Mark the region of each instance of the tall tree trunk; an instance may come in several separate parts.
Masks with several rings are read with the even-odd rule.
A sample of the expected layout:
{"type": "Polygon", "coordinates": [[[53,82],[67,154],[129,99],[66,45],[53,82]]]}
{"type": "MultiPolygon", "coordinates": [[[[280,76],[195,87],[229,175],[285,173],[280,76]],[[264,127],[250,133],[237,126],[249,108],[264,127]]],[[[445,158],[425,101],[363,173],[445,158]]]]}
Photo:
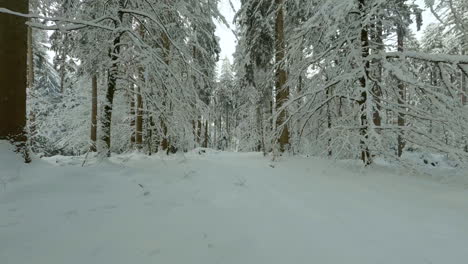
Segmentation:
{"type": "MultiPolygon", "coordinates": [[[[170,148],[170,144],[168,136],[168,129],[165,118],[168,112],[166,108],[167,102],[166,103],[167,97],[167,89],[163,84],[163,103],[162,101],[163,109],[164,112],[161,117],[162,137],[161,147],[164,152],[170,148]]],[[[170,61],[170,57],[171,43],[168,35],[164,32],[163,34],[162,32],[162,41],[164,53],[164,60],[167,68],[168,66],[169,68],[170,61]]]]}
{"type": "Polygon", "coordinates": [[[212,147],[213,149],[217,149],[218,148],[217,144],[218,140],[217,123],[217,121],[218,123],[217,118],[215,114],[214,121],[214,129],[213,134],[212,147]]]}
{"type": "Polygon", "coordinates": [[[192,120],[192,128],[194,140],[194,147],[196,147],[198,142],[197,135],[197,122],[194,120],[192,120]]]}
{"type": "MultiPolygon", "coordinates": [[[[374,126],[378,128],[381,126],[382,121],[381,112],[380,114],[382,108],[381,104],[382,90],[381,86],[382,78],[382,62],[379,56],[374,63],[373,68],[375,81],[372,89],[373,97],[375,103],[375,107],[373,110],[373,120],[374,126]]],[[[384,47],[383,38],[383,26],[381,21],[374,22],[373,34],[373,40],[375,53],[379,55],[383,52],[384,47]]],[[[380,19],[377,16],[376,20],[380,19]]]]}
{"type": "MultiPolygon", "coordinates": [[[[26,145],[26,135],[24,130],[26,123],[26,100],[27,78],[27,43],[28,35],[26,23],[26,19],[21,17],[7,14],[0,14],[0,112],[0,139],[9,139],[16,143],[19,149],[23,154],[26,162],[30,162],[28,151],[26,145]]],[[[28,13],[29,4],[27,0],[2,0],[1,7],[22,13],[28,13]]]]}
{"type": "MultiPolygon", "coordinates": [[[[328,102],[326,111],[327,113],[327,127],[329,131],[328,133],[329,135],[327,146],[328,152],[328,156],[331,157],[332,157],[333,153],[332,148],[332,138],[330,134],[330,131],[332,127],[332,119],[330,107],[330,102],[329,104],[328,102]]],[[[326,92],[327,99],[331,97],[331,89],[333,88],[328,88],[326,92]]]]}
{"type": "MultiPolygon", "coordinates": [[[[35,80],[34,69],[35,67],[34,62],[34,58],[33,39],[32,28],[28,26],[28,53],[27,57],[28,63],[27,61],[28,66],[27,73],[28,74],[27,79],[27,84],[29,91],[29,93],[32,93],[34,89],[34,84],[35,80]]],[[[29,136],[28,134],[29,145],[32,145],[33,138],[36,133],[36,120],[35,113],[33,109],[31,109],[29,113],[28,127],[29,129],[29,136]]]]}
{"type": "Polygon", "coordinates": [[[285,53],[285,45],[284,22],[284,13],[283,0],[275,0],[276,8],[275,33],[275,49],[276,73],[276,106],[277,112],[276,127],[282,127],[278,141],[279,147],[280,152],[284,152],[289,144],[289,133],[288,126],[289,125],[285,124],[286,118],[286,110],[281,110],[284,104],[288,100],[289,94],[289,88],[285,86],[287,79],[287,74],[284,68],[286,64],[284,63],[285,53]]]}
{"type": "MultiPolygon", "coordinates": [[[[103,136],[103,140],[106,146],[107,156],[110,157],[111,151],[111,126],[113,106],[114,96],[116,89],[118,69],[118,60],[120,52],[120,48],[121,36],[122,33],[118,32],[113,42],[113,47],[109,55],[111,59],[111,66],[108,72],[108,81],[106,95],[106,102],[104,108],[104,114],[102,124],[103,136]]],[[[118,23],[120,23],[115,26],[117,27],[121,25],[123,17],[123,13],[119,11],[118,14],[118,23]]],[[[125,0],[119,0],[119,7],[124,9],[125,0]]]]}
{"type": "Polygon", "coordinates": [[[208,148],[208,143],[209,139],[208,132],[208,120],[206,120],[205,122],[205,126],[204,130],[205,128],[204,135],[204,142],[203,146],[204,148],[208,148]]]}
{"type": "Polygon", "coordinates": [[[91,122],[91,132],[90,139],[91,141],[90,152],[96,152],[97,150],[97,124],[98,102],[97,75],[93,73],[92,80],[92,101],[91,122]]]}
{"type": "MultiPolygon", "coordinates": [[[[467,103],[468,81],[468,79],[464,73],[465,72],[461,72],[461,103],[464,107],[467,103]]],[[[467,134],[468,132],[464,132],[466,133],[462,136],[462,140],[464,141],[464,151],[468,153],[468,145],[467,134]]],[[[462,44],[461,46],[461,50],[462,50],[461,54],[463,55],[467,54],[466,53],[462,44]]]]}
{"type": "Polygon", "coordinates": [[[131,85],[130,104],[130,114],[131,118],[130,121],[131,135],[130,139],[131,147],[133,148],[135,147],[136,137],[136,116],[135,105],[136,105],[135,101],[135,96],[136,92],[135,91],[136,89],[134,84],[131,85]]]}
{"type": "Polygon", "coordinates": [[[136,139],[135,137],[136,142],[136,146],[138,150],[141,150],[143,143],[143,102],[142,97],[141,90],[140,86],[137,86],[137,93],[136,98],[137,96],[136,105],[136,113],[137,111],[136,118],[136,139]]]}
{"type": "Polygon", "coordinates": [[[256,148],[256,151],[260,152],[261,151],[265,152],[265,150],[263,147],[263,121],[262,104],[261,100],[258,100],[256,106],[256,120],[257,134],[258,140],[256,148]]]}
{"type": "MultiPolygon", "coordinates": [[[[139,150],[141,150],[143,146],[143,121],[144,123],[143,114],[143,102],[141,85],[136,86],[136,131],[135,135],[136,147],[139,150]]],[[[144,69],[145,68],[141,67],[138,70],[138,76],[140,80],[140,83],[144,83],[146,88],[146,81],[144,73],[144,69]]],[[[142,40],[145,40],[145,31],[144,26],[140,23],[138,28],[139,34],[142,40]]]]}
{"type": "MultiPolygon", "coordinates": [[[[462,105],[466,105],[468,101],[467,99],[468,87],[468,79],[466,75],[465,75],[463,71],[461,74],[462,75],[461,80],[461,99],[462,105]]],[[[464,55],[466,54],[466,51],[465,51],[462,46],[462,50],[461,54],[464,55]]],[[[468,45],[467,43],[466,45],[468,45]]],[[[467,48],[468,50],[468,47],[467,48]]]]}
{"type": "MultiPolygon", "coordinates": [[[[368,84],[368,79],[369,73],[370,63],[368,59],[369,55],[369,37],[368,30],[366,25],[362,24],[361,27],[360,37],[362,49],[362,59],[364,64],[362,77],[359,79],[361,91],[361,97],[358,101],[360,108],[360,123],[361,127],[360,132],[361,159],[366,166],[372,163],[370,151],[368,145],[368,130],[369,124],[367,116],[368,84]]],[[[366,5],[366,0],[359,0],[359,7],[362,19],[363,19],[367,10],[366,5]]]]}
{"type": "Polygon", "coordinates": [[[65,88],[65,75],[66,77],[65,68],[65,62],[63,62],[61,67],[60,70],[60,91],[63,95],[65,88]]]}
{"type": "Polygon", "coordinates": [[[197,141],[200,147],[202,144],[201,145],[202,135],[202,124],[201,115],[198,119],[197,124],[197,141]]]}
{"type": "MultiPolygon", "coordinates": [[[[146,114],[147,134],[146,141],[148,145],[148,155],[150,155],[151,156],[153,152],[153,134],[155,124],[154,123],[152,114],[149,111],[147,115],[146,114]]],[[[155,144],[156,148],[154,151],[155,152],[159,151],[158,150],[159,144],[155,144]]]]}
{"type": "MultiPolygon", "coordinates": [[[[406,103],[406,88],[404,84],[401,80],[398,80],[398,119],[397,117],[398,126],[400,127],[397,140],[397,153],[398,157],[401,157],[403,150],[405,146],[404,136],[405,116],[404,112],[406,108],[404,106],[406,103]]],[[[397,48],[399,52],[404,52],[404,29],[401,25],[397,25],[397,43],[398,47],[397,48]]]]}

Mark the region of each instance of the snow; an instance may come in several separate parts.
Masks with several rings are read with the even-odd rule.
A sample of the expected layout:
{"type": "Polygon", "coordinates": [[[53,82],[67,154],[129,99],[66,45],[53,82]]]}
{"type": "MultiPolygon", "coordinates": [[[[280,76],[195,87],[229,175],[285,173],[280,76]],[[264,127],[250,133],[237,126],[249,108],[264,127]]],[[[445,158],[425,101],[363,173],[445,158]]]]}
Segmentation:
{"type": "Polygon", "coordinates": [[[35,160],[31,165],[22,164],[20,158],[11,153],[6,144],[0,142],[0,173],[5,183],[0,192],[0,259],[2,264],[107,263],[221,263],[225,264],[317,263],[375,264],[396,263],[426,264],[431,263],[458,264],[468,260],[468,185],[461,184],[461,177],[468,177],[468,171],[433,168],[432,173],[454,174],[454,181],[442,182],[423,174],[416,175],[390,166],[378,165],[365,169],[358,162],[350,161],[335,162],[316,158],[286,157],[275,163],[257,153],[235,153],[200,150],[168,157],[155,155],[151,157],[134,153],[116,156],[99,162],[93,157],[82,167],[83,158],[55,157],[35,160]]]}

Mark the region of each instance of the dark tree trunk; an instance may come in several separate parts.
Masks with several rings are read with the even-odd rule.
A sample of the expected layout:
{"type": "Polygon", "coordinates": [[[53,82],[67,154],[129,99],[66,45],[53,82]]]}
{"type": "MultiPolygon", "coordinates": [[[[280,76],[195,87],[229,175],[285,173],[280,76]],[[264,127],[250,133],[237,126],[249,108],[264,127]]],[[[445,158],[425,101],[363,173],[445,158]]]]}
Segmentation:
{"type": "Polygon", "coordinates": [[[130,118],[131,135],[130,139],[131,147],[133,148],[135,147],[136,137],[136,120],[135,101],[135,87],[132,83],[131,87],[130,104],[130,112],[131,120],[130,118]]]}
{"type": "Polygon", "coordinates": [[[284,152],[289,144],[289,133],[288,126],[289,125],[285,124],[286,118],[286,110],[280,110],[288,99],[289,95],[289,88],[285,86],[287,79],[287,74],[285,68],[284,70],[285,65],[284,61],[285,55],[285,46],[284,23],[284,19],[283,0],[275,0],[276,7],[277,9],[276,13],[275,28],[275,49],[276,73],[276,106],[277,112],[276,127],[282,127],[278,140],[280,152],[284,152]]]}
{"type": "MultiPolygon", "coordinates": [[[[103,136],[103,140],[105,144],[108,158],[111,153],[111,126],[113,106],[114,95],[116,90],[118,70],[118,60],[120,52],[121,33],[119,31],[113,42],[113,47],[109,55],[112,61],[110,69],[108,71],[108,81],[106,95],[106,102],[104,108],[104,114],[102,124],[103,136]]],[[[118,15],[119,23],[122,24],[123,13],[119,11],[118,15]]],[[[119,4],[120,8],[124,8],[125,0],[120,0],[119,4]]],[[[116,27],[120,26],[117,23],[116,27]]]]}
{"type": "Polygon", "coordinates": [[[192,120],[192,127],[194,139],[195,146],[197,142],[198,142],[197,137],[197,122],[194,120],[192,120]]]}
{"type": "Polygon", "coordinates": [[[204,130],[205,128],[204,135],[204,142],[203,146],[204,148],[208,148],[208,143],[209,139],[208,132],[208,122],[206,119],[205,124],[205,126],[204,130]]]}
{"type": "MultiPolygon", "coordinates": [[[[404,106],[406,103],[406,87],[402,81],[398,80],[398,103],[399,107],[398,110],[398,126],[400,127],[397,140],[397,153],[398,157],[401,157],[403,150],[405,146],[404,136],[405,116],[404,112],[406,111],[404,106]]],[[[397,28],[397,43],[399,52],[403,52],[404,48],[404,29],[400,24],[397,28]]]]}
{"type": "MultiPolygon", "coordinates": [[[[28,32],[25,18],[20,17],[7,14],[0,14],[0,114],[0,139],[9,139],[16,143],[19,151],[23,152],[26,162],[30,161],[26,145],[26,135],[24,130],[26,123],[26,100],[27,78],[27,52],[28,32]]],[[[29,4],[27,0],[2,0],[0,6],[21,13],[28,13],[28,8],[29,4]]]]}
{"type": "MultiPolygon", "coordinates": [[[[163,100],[162,104],[164,113],[161,118],[162,138],[161,147],[163,151],[167,151],[170,147],[170,144],[168,136],[168,129],[167,124],[165,118],[167,118],[167,116],[168,112],[166,108],[167,104],[167,90],[165,86],[163,84],[163,92],[162,94],[163,100]]],[[[163,33],[161,37],[162,37],[162,41],[164,53],[164,60],[167,68],[168,66],[169,68],[170,60],[171,42],[169,36],[165,33],[163,33]]]]}
{"type": "Polygon", "coordinates": [[[92,152],[96,152],[97,150],[97,121],[98,103],[97,80],[97,76],[95,73],[92,77],[92,101],[91,122],[91,133],[90,138],[91,142],[90,151],[92,152]]]}
{"type": "Polygon", "coordinates": [[[137,90],[137,106],[136,113],[137,111],[136,118],[136,139],[135,137],[136,142],[136,146],[139,151],[142,148],[143,144],[143,102],[141,93],[141,89],[138,85],[137,90]]]}
{"type": "Polygon", "coordinates": [[[201,118],[200,116],[197,122],[197,141],[199,145],[200,146],[201,146],[202,130],[202,123],[201,118]]]}
{"type": "MultiPolygon", "coordinates": [[[[361,127],[360,131],[361,141],[360,139],[361,153],[361,160],[367,165],[372,163],[370,152],[368,145],[368,129],[367,108],[366,104],[368,99],[368,95],[367,91],[368,87],[368,79],[369,73],[370,63],[368,59],[369,55],[369,36],[367,26],[363,24],[360,26],[362,27],[360,35],[361,44],[362,48],[362,59],[364,64],[363,75],[359,80],[361,88],[361,97],[358,103],[360,107],[360,123],[361,127]]],[[[362,18],[366,12],[366,0],[359,0],[359,7],[362,18]]]]}
{"type": "MultiPolygon", "coordinates": [[[[377,58],[374,63],[373,68],[375,81],[372,89],[373,97],[375,103],[375,107],[373,110],[373,123],[378,129],[381,125],[382,120],[380,111],[381,112],[382,107],[381,104],[382,90],[381,86],[382,78],[382,63],[380,58],[377,58]]],[[[383,26],[381,20],[374,23],[373,34],[374,49],[376,54],[382,54],[384,47],[383,38],[382,33],[383,35],[383,26]]]]}
{"type": "MultiPolygon", "coordinates": [[[[331,157],[332,157],[333,153],[332,148],[332,138],[330,134],[332,126],[332,120],[330,108],[330,103],[328,103],[327,106],[327,127],[329,132],[329,137],[327,145],[328,151],[328,156],[331,157]]],[[[328,88],[326,92],[327,98],[330,98],[331,96],[331,88],[328,88]]]]}

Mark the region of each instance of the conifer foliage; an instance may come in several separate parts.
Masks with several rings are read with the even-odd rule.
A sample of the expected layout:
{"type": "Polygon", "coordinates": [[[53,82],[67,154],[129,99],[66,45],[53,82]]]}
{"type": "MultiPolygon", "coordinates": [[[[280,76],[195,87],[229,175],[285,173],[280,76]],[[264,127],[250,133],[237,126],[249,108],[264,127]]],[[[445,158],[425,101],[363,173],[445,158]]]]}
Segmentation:
{"type": "Polygon", "coordinates": [[[28,15],[27,1],[3,1],[0,7],[0,32],[11,37],[1,40],[2,59],[0,74],[3,83],[13,83],[1,91],[1,136],[21,135],[28,117],[29,145],[35,153],[76,155],[97,151],[104,156],[134,150],[146,153],[187,151],[199,147],[241,151],[259,151],[277,157],[285,153],[318,155],[338,159],[360,159],[366,166],[378,159],[404,161],[407,154],[427,152],[445,154],[449,159],[468,160],[468,5],[462,0],[426,1],[426,6],[420,6],[409,0],[293,0],[241,0],[233,23],[238,42],[233,62],[218,59],[221,50],[215,33],[217,23],[227,23],[219,12],[217,0],[122,0],[112,1],[90,0],[30,0],[28,15]],[[422,15],[425,9],[433,13],[439,22],[426,26],[419,41],[410,28],[413,23],[419,31],[423,24],[422,15]],[[27,65],[28,70],[28,115],[24,110],[27,65]],[[14,124],[5,118],[5,111],[17,110],[14,124]],[[27,28],[24,20],[29,17],[30,49],[26,49],[27,28]],[[22,60],[14,74],[9,74],[10,64],[22,60]],[[49,58],[48,49],[53,51],[53,58],[49,58]],[[5,53],[14,47],[16,53],[5,53]]]}

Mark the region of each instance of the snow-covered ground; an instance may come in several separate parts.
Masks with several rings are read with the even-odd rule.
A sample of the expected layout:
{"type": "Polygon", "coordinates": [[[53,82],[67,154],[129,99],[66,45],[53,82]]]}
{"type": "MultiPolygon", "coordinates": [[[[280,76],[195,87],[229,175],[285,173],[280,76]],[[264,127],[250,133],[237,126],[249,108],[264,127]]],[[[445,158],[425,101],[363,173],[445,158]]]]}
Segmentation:
{"type": "Polygon", "coordinates": [[[365,169],[355,162],[335,162],[312,158],[287,158],[275,163],[257,153],[220,153],[211,151],[162,158],[158,156],[150,157],[136,154],[120,155],[98,163],[94,160],[81,168],[82,158],[55,157],[36,161],[30,165],[25,165],[0,142],[0,264],[111,264],[150,263],[179,264],[192,263],[251,264],[293,263],[344,264],[460,264],[468,262],[468,187],[461,178],[468,177],[468,171],[440,170],[441,178],[418,175],[381,166],[365,169]],[[447,180],[452,173],[456,180],[447,180]]]}

